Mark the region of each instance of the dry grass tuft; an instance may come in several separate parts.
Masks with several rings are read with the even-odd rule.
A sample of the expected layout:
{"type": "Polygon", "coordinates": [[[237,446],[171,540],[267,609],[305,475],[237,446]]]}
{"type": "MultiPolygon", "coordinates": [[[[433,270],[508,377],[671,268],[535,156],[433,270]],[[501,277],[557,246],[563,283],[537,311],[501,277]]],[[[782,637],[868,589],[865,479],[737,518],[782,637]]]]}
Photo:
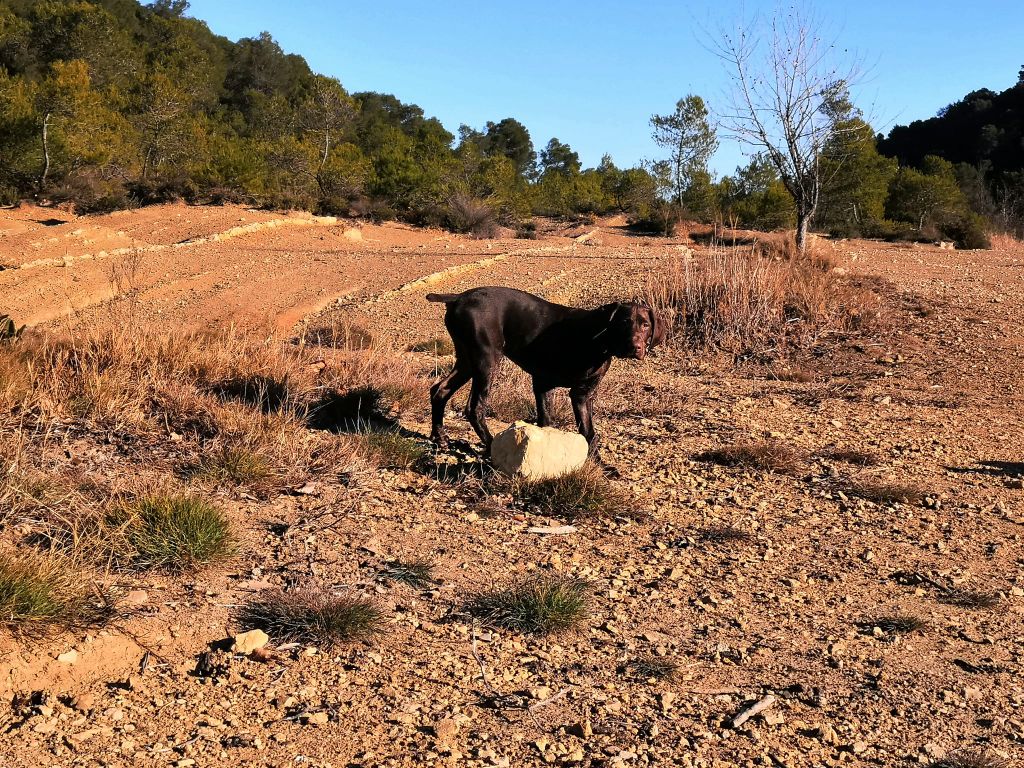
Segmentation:
{"type": "Polygon", "coordinates": [[[678,677],[680,668],[679,663],[670,658],[661,656],[648,655],[634,659],[630,665],[634,676],[642,680],[672,681],[678,677]]]}
{"type": "Polygon", "coordinates": [[[636,518],[640,516],[630,497],[608,480],[597,466],[588,463],[579,469],[559,477],[540,480],[517,478],[508,481],[513,499],[517,502],[548,516],[573,520],[584,518],[636,518]]]}
{"type": "Polygon", "coordinates": [[[381,633],[384,627],[384,615],[376,603],[360,596],[331,594],[323,591],[302,591],[284,592],[277,589],[265,592],[241,610],[239,620],[244,627],[262,629],[277,642],[312,642],[322,645],[368,640],[381,633]]]}
{"type": "Polygon", "coordinates": [[[280,475],[266,457],[247,447],[228,444],[213,445],[204,450],[196,461],[185,464],[182,469],[184,475],[201,483],[208,483],[218,486],[243,486],[259,489],[275,484],[275,479],[280,479],[280,475]]]}
{"type": "Polygon", "coordinates": [[[380,573],[380,577],[386,580],[405,584],[418,589],[427,588],[435,582],[434,572],[435,564],[429,561],[417,560],[405,562],[396,560],[388,564],[380,573]]]}
{"type": "Polygon", "coordinates": [[[652,277],[645,291],[645,299],[654,307],[671,317],[673,334],[697,345],[717,347],[737,353],[792,347],[805,347],[826,334],[872,331],[880,324],[882,311],[877,293],[828,271],[822,271],[813,261],[803,258],[769,258],[752,249],[715,247],[705,255],[676,264],[652,277]]]}
{"type": "Polygon", "coordinates": [[[763,441],[754,443],[742,443],[704,452],[695,456],[697,460],[710,462],[724,466],[750,468],[768,472],[789,473],[797,471],[801,464],[801,456],[797,451],[778,441],[763,441]]]}
{"type": "Polygon", "coordinates": [[[588,616],[588,586],[583,580],[561,577],[535,577],[507,588],[480,594],[471,601],[469,608],[472,614],[492,626],[530,634],[544,635],[566,631],[576,626],[588,616]]]}
{"type": "Polygon", "coordinates": [[[43,635],[60,628],[67,629],[101,625],[111,618],[113,611],[113,601],[98,585],[88,579],[81,563],[64,556],[0,552],[0,626],[16,634],[32,636],[43,635]]]}
{"type": "Polygon", "coordinates": [[[926,630],[929,624],[923,619],[912,614],[892,614],[866,620],[860,624],[865,628],[878,628],[887,634],[909,634],[926,630]]]}
{"type": "Polygon", "coordinates": [[[986,751],[974,750],[958,751],[931,763],[929,768],[1011,768],[1010,761],[986,751]]]}
{"type": "Polygon", "coordinates": [[[452,341],[444,336],[430,339],[418,341],[408,346],[406,351],[413,352],[429,353],[438,356],[448,356],[454,354],[454,347],[452,341]]]}
{"type": "Polygon", "coordinates": [[[373,336],[369,331],[360,326],[339,321],[334,321],[305,328],[298,340],[300,344],[305,344],[337,349],[350,350],[366,350],[371,348],[373,344],[373,336]]]}
{"type": "Polygon", "coordinates": [[[939,598],[941,602],[958,607],[973,609],[991,609],[1000,606],[1000,598],[997,593],[956,588],[952,588],[942,593],[939,598]]]}
{"type": "Polygon", "coordinates": [[[920,505],[925,497],[925,493],[916,487],[908,485],[871,480],[861,480],[851,482],[842,489],[847,495],[852,495],[879,504],[889,505],[899,503],[914,505],[920,505]]]}

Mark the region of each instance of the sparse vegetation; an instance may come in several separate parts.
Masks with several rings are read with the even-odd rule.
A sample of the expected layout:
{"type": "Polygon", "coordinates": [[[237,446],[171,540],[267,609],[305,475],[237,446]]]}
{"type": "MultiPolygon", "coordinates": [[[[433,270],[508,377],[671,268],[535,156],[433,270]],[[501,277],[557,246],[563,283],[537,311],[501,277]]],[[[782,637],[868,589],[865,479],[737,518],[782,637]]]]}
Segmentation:
{"type": "Polygon", "coordinates": [[[1000,603],[999,595],[992,592],[979,591],[957,588],[952,588],[941,593],[939,598],[941,602],[958,607],[973,609],[991,609],[997,607],[1000,603]]]}
{"type": "Polygon", "coordinates": [[[422,589],[434,584],[434,563],[424,560],[405,561],[397,560],[390,563],[380,571],[380,577],[388,581],[402,583],[418,589],[422,589]]]}
{"type": "Polygon", "coordinates": [[[445,337],[437,337],[435,338],[419,341],[409,345],[406,351],[429,353],[438,356],[446,356],[454,354],[454,348],[450,339],[445,337]]]}
{"type": "Polygon", "coordinates": [[[105,522],[106,530],[112,539],[115,559],[131,569],[147,569],[156,568],[174,571],[189,571],[228,556],[232,550],[232,539],[228,519],[221,510],[197,496],[158,492],[118,504],[109,514],[105,522]]]}
{"type": "Polygon", "coordinates": [[[650,305],[670,316],[673,333],[685,342],[721,348],[734,353],[806,346],[823,335],[836,332],[868,332],[879,326],[882,316],[881,299],[869,288],[820,269],[808,258],[770,259],[740,247],[715,247],[703,258],[684,261],[651,277],[644,295],[650,305]]]}
{"type": "Polygon", "coordinates": [[[472,600],[469,607],[472,614],[492,626],[525,633],[542,635],[556,633],[572,629],[588,616],[588,586],[583,580],[561,577],[534,577],[515,585],[481,594],[472,600]]]}
{"type": "Polygon", "coordinates": [[[549,479],[535,480],[516,478],[510,481],[510,488],[514,501],[546,515],[567,519],[593,518],[638,517],[638,512],[634,502],[605,477],[598,467],[589,463],[579,469],[565,475],[549,479]]]}
{"type": "Polygon", "coordinates": [[[889,635],[908,634],[924,631],[928,627],[928,623],[923,619],[913,614],[890,614],[863,621],[861,626],[868,629],[877,628],[889,635]]]}
{"type": "Polygon", "coordinates": [[[423,443],[396,430],[391,430],[385,429],[368,429],[357,433],[357,438],[366,457],[381,466],[393,469],[408,469],[417,465],[428,455],[428,449],[423,443]]]}
{"type": "Polygon", "coordinates": [[[761,442],[741,443],[704,452],[694,457],[698,460],[715,463],[724,466],[750,468],[768,472],[791,473],[799,469],[801,462],[801,456],[797,451],[778,441],[763,441],[761,442]]]}
{"type": "Polygon", "coordinates": [[[922,490],[910,485],[865,479],[852,481],[843,487],[845,493],[879,504],[889,504],[900,503],[914,505],[920,505],[926,496],[922,490]]]}
{"type": "Polygon", "coordinates": [[[0,626],[17,634],[33,635],[44,634],[56,628],[72,628],[100,625],[111,617],[113,610],[113,601],[107,593],[89,579],[82,563],[59,555],[44,556],[40,554],[0,552],[0,626]]]}
{"type": "Polygon", "coordinates": [[[679,674],[679,664],[673,659],[666,656],[646,655],[633,660],[630,666],[635,676],[643,680],[658,680],[673,681],[679,674]]]}
{"type": "Polygon", "coordinates": [[[284,592],[271,589],[241,609],[239,619],[244,628],[261,628],[277,642],[309,642],[325,645],[370,640],[384,630],[384,614],[376,603],[364,597],[349,594],[337,595],[318,590],[284,592]]]}
{"type": "Polygon", "coordinates": [[[1011,768],[1010,761],[986,751],[980,750],[967,750],[954,752],[929,764],[929,768],[1011,768]]]}
{"type": "Polygon", "coordinates": [[[226,486],[243,486],[260,489],[272,484],[275,479],[280,479],[280,475],[264,456],[247,447],[228,444],[221,444],[204,449],[198,459],[185,465],[182,472],[187,476],[197,481],[226,486]]]}

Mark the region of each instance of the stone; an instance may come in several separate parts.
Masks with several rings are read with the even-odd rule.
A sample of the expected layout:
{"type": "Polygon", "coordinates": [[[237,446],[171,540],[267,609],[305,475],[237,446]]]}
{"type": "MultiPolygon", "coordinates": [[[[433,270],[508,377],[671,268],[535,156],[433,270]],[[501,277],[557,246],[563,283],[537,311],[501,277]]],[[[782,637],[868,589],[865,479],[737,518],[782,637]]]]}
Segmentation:
{"type": "Polygon", "coordinates": [[[457,736],[459,729],[459,725],[457,721],[451,718],[445,718],[436,722],[433,727],[434,734],[437,739],[442,742],[451,742],[457,736]]]}
{"type": "Polygon", "coordinates": [[[125,594],[122,602],[128,605],[141,605],[148,602],[148,593],[144,590],[132,590],[125,594]]]}
{"type": "Polygon", "coordinates": [[[263,631],[259,629],[256,629],[241,633],[235,636],[232,651],[236,653],[248,654],[266,645],[269,641],[269,636],[263,631]]]}
{"type": "Polygon", "coordinates": [[[91,712],[95,707],[95,696],[91,693],[84,693],[75,697],[72,701],[72,706],[80,712],[85,713],[91,712]]]}
{"type": "Polygon", "coordinates": [[[78,655],[76,650],[72,649],[57,656],[57,660],[62,663],[73,664],[77,661],[78,655]]]}
{"type": "Polygon", "coordinates": [[[540,427],[519,421],[494,437],[491,448],[492,463],[497,469],[510,476],[519,476],[532,480],[538,480],[559,477],[581,468],[587,460],[589,449],[586,439],[577,433],[570,433],[551,427],[540,427]]]}
{"type": "Polygon", "coordinates": [[[357,228],[352,228],[344,230],[342,237],[346,239],[352,241],[363,241],[363,236],[361,230],[357,228]]]}
{"type": "Polygon", "coordinates": [[[329,719],[328,712],[320,712],[308,713],[302,717],[303,723],[309,725],[323,725],[327,723],[329,719]]]}

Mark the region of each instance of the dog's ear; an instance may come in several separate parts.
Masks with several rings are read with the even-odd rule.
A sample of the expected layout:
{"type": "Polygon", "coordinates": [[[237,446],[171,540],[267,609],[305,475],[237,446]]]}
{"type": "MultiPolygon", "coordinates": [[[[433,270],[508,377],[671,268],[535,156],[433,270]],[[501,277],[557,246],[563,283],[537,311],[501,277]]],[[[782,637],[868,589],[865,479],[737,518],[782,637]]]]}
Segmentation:
{"type": "Polygon", "coordinates": [[[650,342],[650,347],[652,348],[665,342],[667,334],[667,323],[664,316],[651,307],[647,307],[650,317],[652,329],[652,334],[650,342]]]}

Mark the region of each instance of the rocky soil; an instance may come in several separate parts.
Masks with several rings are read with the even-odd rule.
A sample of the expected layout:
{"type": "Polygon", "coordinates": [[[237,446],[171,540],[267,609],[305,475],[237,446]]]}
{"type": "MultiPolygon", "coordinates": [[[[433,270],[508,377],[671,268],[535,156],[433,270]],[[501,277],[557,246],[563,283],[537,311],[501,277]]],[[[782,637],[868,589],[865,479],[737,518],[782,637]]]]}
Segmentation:
{"type": "MultiPolygon", "coordinates": [[[[560,523],[480,501],[474,482],[444,483],[409,469],[327,473],[299,491],[261,500],[234,493],[216,498],[231,516],[244,545],[228,564],[185,578],[111,576],[122,595],[118,618],[106,629],[35,640],[0,636],[0,766],[528,766],[890,766],[928,764],[955,750],[977,749],[1018,763],[1024,748],[1024,246],[1008,241],[982,253],[845,240],[824,245],[839,268],[878,278],[889,324],[876,338],[826,338],[795,360],[725,360],[673,345],[641,364],[616,361],[597,406],[606,459],[645,516],[577,522],[569,534],[530,533],[560,523]],[[373,594],[389,618],[385,635],[353,646],[268,645],[255,655],[230,650],[239,606],[264,587],[299,584],[373,594]],[[480,626],[466,612],[467,595],[533,572],[570,574],[591,584],[590,616],[577,630],[542,639],[480,626]],[[782,442],[798,451],[798,465],[788,473],[724,467],[700,459],[703,451],[761,439],[782,442]],[[418,590],[378,577],[395,558],[435,562],[436,585],[418,590]],[[873,502],[848,491],[851,482],[907,485],[921,493],[913,502],[873,502]],[[836,449],[870,452],[879,463],[864,468],[825,454],[836,449]],[[958,589],[995,594],[994,607],[956,605],[958,589]],[[899,633],[886,618],[919,618],[915,631],[899,633]]],[[[356,324],[395,349],[443,335],[442,308],[422,300],[429,290],[455,291],[480,284],[508,284],[580,304],[637,292],[651,276],[699,245],[635,237],[616,225],[548,233],[537,241],[475,241],[440,232],[221,208],[164,207],[83,219],[33,208],[0,212],[0,310],[32,324],[99,323],[129,305],[137,322],[174,328],[230,323],[275,327],[287,337],[327,325],[356,324]]],[[[132,472],[133,451],[117,442],[57,435],[58,448],[86,474],[132,472]]],[[[412,432],[427,433],[425,401],[402,422],[412,432]]],[[[428,374],[447,362],[428,353],[410,353],[428,374]]],[[[469,440],[468,424],[453,412],[452,433],[469,440]]]]}

